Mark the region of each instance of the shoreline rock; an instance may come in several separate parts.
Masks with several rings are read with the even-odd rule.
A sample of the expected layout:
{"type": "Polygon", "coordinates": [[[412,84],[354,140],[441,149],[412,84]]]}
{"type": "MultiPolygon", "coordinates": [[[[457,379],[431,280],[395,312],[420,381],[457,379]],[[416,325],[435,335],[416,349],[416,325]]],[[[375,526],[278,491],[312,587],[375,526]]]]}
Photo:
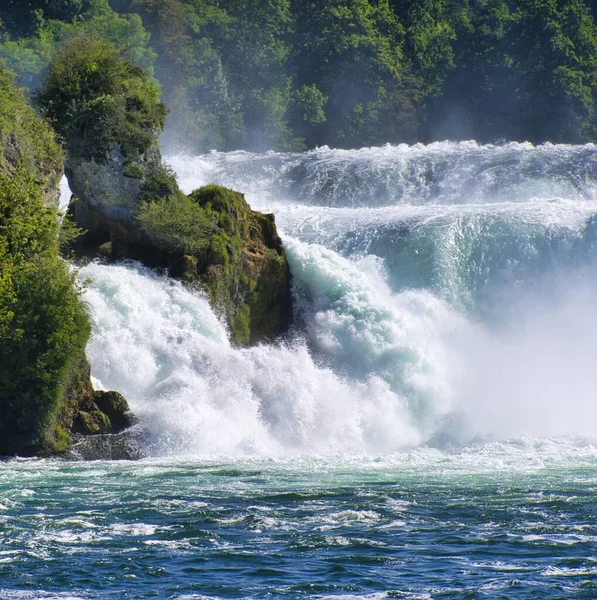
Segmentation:
{"type": "Polygon", "coordinates": [[[7,456],[44,456],[62,454],[70,447],[74,430],[90,433],[120,430],[133,421],[124,399],[93,390],[85,348],[91,332],[90,320],[75,276],[69,266],[60,258],[61,224],[58,215],[59,184],[63,171],[63,154],[49,125],[43,122],[27,104],[22,92],[15,84],[13,75],[0,61],[0,231],[0,454],[7,456]]]}

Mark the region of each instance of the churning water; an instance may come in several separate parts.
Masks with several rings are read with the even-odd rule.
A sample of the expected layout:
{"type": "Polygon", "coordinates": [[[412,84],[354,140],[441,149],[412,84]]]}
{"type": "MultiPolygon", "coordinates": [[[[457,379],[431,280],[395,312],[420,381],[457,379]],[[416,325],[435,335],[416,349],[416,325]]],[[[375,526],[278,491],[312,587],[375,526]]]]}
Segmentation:
{"type": "Polygon", "coordinates": [[[597,598],[597,446],[597,147],[514,144],[498,146],[446,142],[423,146],[393,146],[346,151],[323,148],[302,154],[214,153],[198,157],[169,157],[185,192],[214,181],[244,192],[254,209],[275,213],[294,277],[296,328],[284,341],[248,349],[234,348],[226,329],[205,298],[132,262],[113,266],[90,264],[81,270],[94,320],[94,335],[88,349],[98,386],[123,391],[143,423],[146,459],[138,463],[65,463],[53,461],[11,461],[0,472],[0,596],[11,598],[324,598],[597,598]]]}

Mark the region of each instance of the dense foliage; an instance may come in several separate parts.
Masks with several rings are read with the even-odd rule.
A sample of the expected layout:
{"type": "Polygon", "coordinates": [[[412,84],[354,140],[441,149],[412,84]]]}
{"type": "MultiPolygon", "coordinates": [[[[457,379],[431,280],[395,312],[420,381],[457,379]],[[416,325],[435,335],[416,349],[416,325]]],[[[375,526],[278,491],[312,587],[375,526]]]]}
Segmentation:
{"type": "Polygon", "coordinates": [[[474,137],[484,142],[504,139],[577,142],[597,139],[597,31],[594,19],[597,3],[590,0],[112,0],[8,0],[1,14],[0,55],[10,62],[25,85],[35,88],[52,55],[65,40],[84,36],[111,42],[119,52],[157,77],[163,87],[163,99],[172,111],[163,141],[195,150],[224,149],[297,149],[324,144],[347,146],[391,142],[474,137]]]}
{"type": "Polygon", "coordinates": [[[35,97],[44,114],[64,138],[70,155],[103,162],[115,140],[119,143],[125,157],[136,157],[150,148],[155,142],[155,133],[163,128],[166,111],[165,107],[159,100],[159,87],[142,68],[125,58],[110,43],[80,38],[67,41],[53,58],[43,88],[35,97]]]}
{"type": "Polygon", "coordinates": [[[90,331],[89,322],[72,272],[59,256],[59,224],[51,193],[62,170],[62,154],[49,128],[39,120],[27,105],[21,91],[14,85],[11,74],[0,63],[0,391],[0,453],[32,451],[56,446],[57,416],[66,385],[84,350],[90,331]]]}
{"type": "Polygon", "coordinates": [[[200,254],[209,244],[210,235],[214,228],[214,224],[203,209],[189,197],[180,192],[170,199],[162,198],[146,202],[141,205],[138,217],[140,225],[147,237],[163,251],[170,252],[178,252],[187,255],[200,254]]]}

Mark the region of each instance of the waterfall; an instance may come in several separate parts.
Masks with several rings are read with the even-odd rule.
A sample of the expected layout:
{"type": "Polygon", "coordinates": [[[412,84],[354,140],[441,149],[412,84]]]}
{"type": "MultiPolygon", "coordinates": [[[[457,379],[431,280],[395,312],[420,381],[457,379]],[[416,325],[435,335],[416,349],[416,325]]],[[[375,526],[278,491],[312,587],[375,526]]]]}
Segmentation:
{"type": "Polygon", "coordinates": [[[92,263],[81,270],[81,277],[90,281],[86,294],[94,319],[94,334],[88,349],[97,385],[123,392],[149,432],[149,451],[158,454],[293,454],[386,453],[424,444],[437,445],[525,436],[592,435],[597,414],[593,359],[597,342],[597,260],[597,147],[512,144],[497,146],[446,142],[428,145],[380,147],[350,151],[322,148],[300,154],[234,152],[168,158],[185,192],[213,181],[244,192],[254,209],[275,212],[293,274],[299,327],[292,335],[276,344],[238,350],[230,344],[227,330],[203,296],[131,262],[110,266],[92,263]]]}

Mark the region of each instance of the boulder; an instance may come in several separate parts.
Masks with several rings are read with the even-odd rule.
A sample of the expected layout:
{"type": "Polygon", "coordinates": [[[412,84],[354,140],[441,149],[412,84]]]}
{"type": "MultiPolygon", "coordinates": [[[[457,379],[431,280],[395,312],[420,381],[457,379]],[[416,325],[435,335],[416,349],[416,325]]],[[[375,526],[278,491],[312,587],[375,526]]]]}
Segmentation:
{"type": "Polygon", "coordinates": [[[111,431],[111,423],[109,418],[102,411],[95,409],[96,410],[86,411],[82,410],[78,411],[72,426],[72,432],[87,435],[93,435],[107,433],[111,431]]]}
{"type": "Polygon", "coordinates": [[[127,401],[120,393],[113,391],[96,391],[94,395],[95,404],[101,412],[107,416],[111,425],[111,433],[118,433],[132,426],[136,420],[131,412],[127,401]]]}
{"type": "MultiPolygon", "coordinates": [[[[61,433],[60,437],[69,436],[80,440],[82,436],[90,436],[119,433],[135,424],[135,419],[125,398],[116,391],[94,391],[90,376],[90,366],[86,357],[83,353],[71,372],[70,381],[64,394],[62,409],[57,421],[58,429],[61,433]]],[[[54,449],[59,452],[66,450],[71,444],[62,442],[62,447],[54,449]]]]}
{"type": "Polygon", "coordinates": [[[143,431],[135,427],[116,434],[103,434],[90,436],[78,435],[73,435],[73,443],[64,457],[74,460],[138,460],[144,457],[142,449],[146,442],[144,439],[145,435],[143,431]]]}

